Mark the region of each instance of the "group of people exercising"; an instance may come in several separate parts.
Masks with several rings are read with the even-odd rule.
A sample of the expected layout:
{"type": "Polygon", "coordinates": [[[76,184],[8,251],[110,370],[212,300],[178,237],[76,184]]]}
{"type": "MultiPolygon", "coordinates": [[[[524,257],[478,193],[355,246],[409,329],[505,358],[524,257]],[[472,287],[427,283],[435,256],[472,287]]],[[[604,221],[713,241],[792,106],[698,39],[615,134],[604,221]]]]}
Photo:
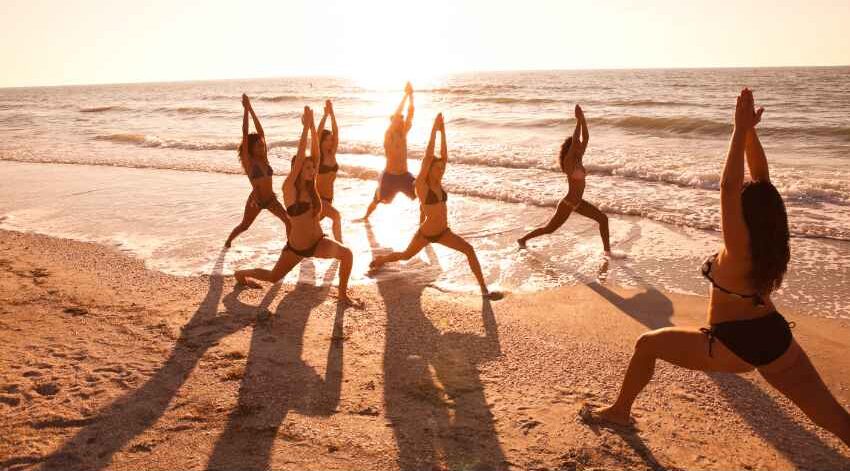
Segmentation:
{"type": "MultiPolygon", "coordinates": [[[[796,404],[814,423],[836,435],[850,447],[850,415],[830,392],[791,332],[791,324],[776,309],[769,296],[781,285],[790,260],[789,233],[786,210],[781,195],[771,183],[766,156],[756,130],[765,109],[755,107],[752,91],[745,88],[737,98],[733,131],[721,179],[720,191],[723,246],[702,265],[702,273],[711,285],[707,327],[668,327],[647,332],[638,339],[616,402],[606,408],[583,407],[579,414],[584,421],[630,426],[632,403],[651,379],[657,358],[687,369],[741,373],[756,369],[769,383],[796,404]],[[745,165],[749,170],[749,180],[745,179],[745,165]]],[[[331,101],[327,101],[317,131],[312,109],[304,107],[301,138],[283,187],[283,207],[272,189],[272,174],[264,132],[247,96],[243,95],[243,137],[238,149],[241,164],[252,185],[241,223],[232,231],[225,244],[228,248],[235,237],[246,230],[263,208],[280,218],[286,227],[287,243],[273,269],[236,270],[237,283],[259,288],[255,280],[278,282],[304,257],[334,258],[340,261],[339,301],[350,302],[347,291],[354,255],[342,242],[340,211],[333,207],[334,183],[339,167],[336,159],[339,131],[331,101]],[[326,237],[319,223],[326,216],[332,220],[334,239],[326,237]],[[257,132],[249,133],[249,114],[257,132]],[[332,131],[324,129],[329,117],[332,131]]],[[[375,257],[370,266],[374,270],[389,262],[410,259],[430,243],[438,243],[464,254],[485,298],[498,299],[502,294],[488,290],[473,246],[449,229],[446,206],[448,195],[441,184],[448,160],[444,117],[436,115],[418,176],[414,178],[407,168],[407,135],[412,126],[414,111],[412,85],[407,83],[403,99],[391,117],[383,140],[387,164],[363,220],[367,220],[380,203],[390,203],[399,192],[420,201],[420,226],[405,250],[375,257]],[[440,137],[440,154],[435,153],[437,133],[440,137]]],[[[589,141],[589,131],[582,108],[575,105],[576,130],[562,144],[558,160],[570,187],[549,222],[517,240],[522,249],[530,239],[556,231],[574,211],[597,222],[605,253],[610,254],[608,217],[583,198],[587,173],[582,161],[589,141]]]]}

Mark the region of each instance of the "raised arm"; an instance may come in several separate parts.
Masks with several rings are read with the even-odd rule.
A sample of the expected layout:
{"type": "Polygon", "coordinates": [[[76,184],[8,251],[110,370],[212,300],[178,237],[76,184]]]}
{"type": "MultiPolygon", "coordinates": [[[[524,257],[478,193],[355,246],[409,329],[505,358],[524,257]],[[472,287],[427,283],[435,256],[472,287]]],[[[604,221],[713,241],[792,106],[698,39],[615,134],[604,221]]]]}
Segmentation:
{"type": "Polygon", "coordinates": [[[320,137],[323,133],[325,125],[328,115],[328,105],[329,101],[326,101],[323,114],[321,119],[320,119],[317,131],[317,132],[320,137]]]}
{"type": "Polygon", "coordinates": [[[741,198],[741,193],[744,181],[744,167],[746,140],[755,123],[752,94],[746,87],[737,98],[734,128],[725,164],[721,178],[720,190],[721,202],[721,220],[724,243],[727,252],[736,255],[746,254],[749,249],[749,240],[748,231],[744,219],[741,198]]]}
{"type": "Polygon", "coordinates": [[[318,169],[320,157],[320,147],[315,124],[313,118],[312,109],[310,112],[310,118],[308,124],[310,129],[311,145],[311,159],[313,160],[314,168],[318,169]]]}
{"type": "Polygon", "coordinates": [[[446,137],[445,124],[443,114],[438,114],[440,132],[441,134],[441,150],[440,148],[441,155],[441,159],[443,159],[444,163],[447,164],[448,156],[446,137]]]}
{"type": "Polygon", "coordinates": [[[243,94],[242,97],[243,115],[242,132],[243,142],[246,141],[247,137],[249,133],[249,113],[250,103],[248,98],[246,94],[243,94]]]}
{"type": "Polygon", "coordinates": [[[331,121],[332,130],[333,148],[333,152],[335,156],[338,148],[339,142],[339,131],[336,119],[335,118],[335,114],[332,103],[328,99],[328,108],[331,121]]]}
{"type": "Polygon", "coordinates": [[[581,126],[581,131],[582,139],[581,143],[582,147],[586,149],[589,141],[589,131],[584,113],[580,106],[577,104],[577,119],[581,126]]]}
{"type": "Polygon", "coordinates": [[[435,150],[436,134],[440,128],[440,124],[442,121],[442,115],[440,112],[435,119],[431,132],[429,142],[426,148],[425,156],[421,164],[420,170],[415,182],[418,187],[421,184],[427,184],[427,179],[430,171],[431,165],[435,157],[434,150],[435,150]]]}
{"type": "Polygon", "coordinates": [[[405,90],[405,94],[402,100],[395,111],[394,115],[401,115],[404,109],[405,102],[407,101],[409,94],[405,90]]]}
{"type": "MultiPolygon", "coordinates": [[[[748,165],[751,178],[756,181],[770,182],[768,165],[765,153],[754,126],[753,129],[748,133],[746,145],[746,160],[748,165]]],[[[760,108],[756,111],[755,124],[759,124],[764,108],[760,108]]]]}
{"type": "Polygon", "coordinates": [[[409,81],[406,86],[406,92],[409,98],[406,120],[405,121],[405,132],[408,132],[412,127],[413,117],[414,113],[414,109],[413,90],[412,86],[409,81]]]}
{"type": "Polygon", "coordinates": [[[283,187],[284,192],[290,191],[294,191],[296,177],[300,172],[306,158],[306,151],[308,135],[311,126],[307,123],[312,121],[312,112],[309,107],[305,106],[303,115],[302,116],[302,131],[296,155],[291,169],[284,182],[283,187]]]}
{"type": "MultiPolygon", "coordinates": [[[[252,119],[257,133],[259,136],[264,138],[264,132],[260,121],[256,115],[250,102],[247,96],[243,94],[243,102],[246,106],[246,110],[250,113],[252,119]]],[[[247,122],[243,122],[243,134],[247,129],[247,122]]]]}

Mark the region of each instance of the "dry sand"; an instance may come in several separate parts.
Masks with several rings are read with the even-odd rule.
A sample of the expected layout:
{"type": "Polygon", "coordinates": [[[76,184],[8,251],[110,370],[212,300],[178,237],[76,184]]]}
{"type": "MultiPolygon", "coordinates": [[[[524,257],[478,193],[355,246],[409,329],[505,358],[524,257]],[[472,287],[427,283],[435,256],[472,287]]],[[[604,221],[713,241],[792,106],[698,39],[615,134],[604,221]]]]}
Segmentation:
{"type": "MultiPolygon", "coordinates": [[[[513,295],[489,305],[476,296],[443,293],[427,286],[428,274],[437,268],[421,263],[408,268],[419,273],[416,282],[402,278],[353,289],[366,307],[340,309],[332,295],[336,289],[306,283],[267,287],[262,290],[234,290],[232,277],[213,276],[181,278],[146,270],[142,262],[101,246],[14,232],[0,234],[0,469],[507,469],[850,469],[850,450],[814,425],[754,373],[740,376],[686,371],[659,362],[655,378],[636,403],[637,432],[586,426],[575,418],[582,404],[610,401],[617,392],[635,338],[646,329],[670,325],[703,325],[706,300],[653,290],[623,290],[595,283],[530,295],[513,295]]],[[[814,318],[785,311],[786,316],[798,323],[794,333],[843,405],[848,406],[850,327],[847,321],[814,318]]]]}

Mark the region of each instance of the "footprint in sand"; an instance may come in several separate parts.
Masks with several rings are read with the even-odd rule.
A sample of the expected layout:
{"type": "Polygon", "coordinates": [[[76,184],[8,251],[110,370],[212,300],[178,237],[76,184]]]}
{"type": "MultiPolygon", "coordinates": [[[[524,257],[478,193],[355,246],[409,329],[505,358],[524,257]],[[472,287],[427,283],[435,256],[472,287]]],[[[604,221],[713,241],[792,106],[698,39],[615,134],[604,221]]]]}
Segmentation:
{"type": "Polygon", "coordinates": [[[36,392],[43,396],[53,396],[57,394],[60,389],[58,385],[51,382],[41,383],[34,388],[36,392]]]}

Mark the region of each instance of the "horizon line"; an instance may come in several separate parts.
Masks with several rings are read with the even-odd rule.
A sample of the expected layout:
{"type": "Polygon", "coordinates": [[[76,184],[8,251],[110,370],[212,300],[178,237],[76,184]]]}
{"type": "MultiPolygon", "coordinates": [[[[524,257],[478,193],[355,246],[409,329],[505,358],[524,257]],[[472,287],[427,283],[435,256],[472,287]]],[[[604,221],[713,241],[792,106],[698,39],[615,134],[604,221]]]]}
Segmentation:
{"type": "MultiPolygon", "coordinates": [[[[558,68],[550,69],[546,68],[490,69],[451,71],[437,76],[443,76],[484,73],[537,72],[582,72],[605,71],[649,71],[672,70],[723,70],[746,69],[790,69],[809,68],[813,69],[840,68],[849,68],[850,64],[842,64],[838,65],[790,65],[768,66],[696,66],[674,67],[600,67],[564,69],[558,68]]],[[[0,86],[0,90],[43,88],[137,85],[176,84],[228,81],[245,81],[302,78],[347,78],[341,74],[287,74],[264,76],[244,77],[207,78],[168,80],[138,81],[122,82],[102,82],[80,83],[0,86]]]]}

